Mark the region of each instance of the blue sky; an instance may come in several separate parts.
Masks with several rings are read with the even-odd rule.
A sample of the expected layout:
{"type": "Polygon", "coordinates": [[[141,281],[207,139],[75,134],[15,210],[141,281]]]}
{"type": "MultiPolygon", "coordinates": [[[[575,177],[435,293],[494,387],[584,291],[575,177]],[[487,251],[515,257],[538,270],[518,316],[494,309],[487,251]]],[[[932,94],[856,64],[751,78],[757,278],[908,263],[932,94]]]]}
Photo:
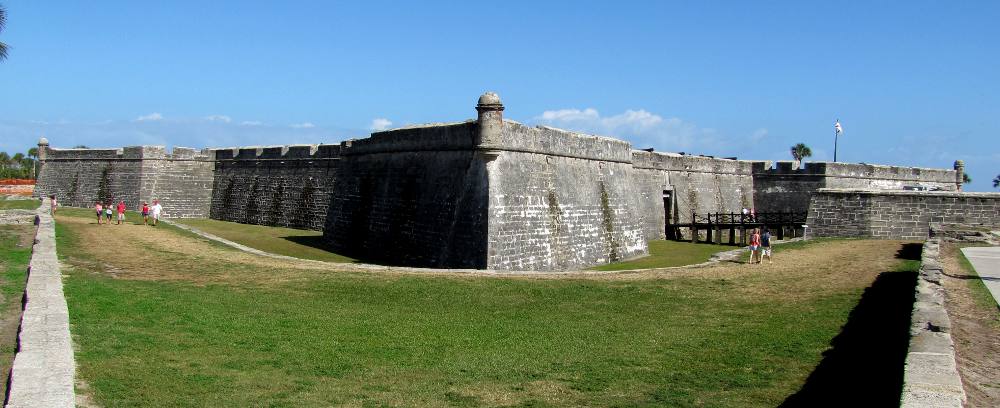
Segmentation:
{"type": "Polygon", "coordinates": [[[501,94],[508,118],[623,138],[642,148],[766,160],[789,160],[788,147],[801,141],[813,148],[813,160],[833,159],[833,121],[839,117],[845,129],[837,157],[842,161],[950,168],[955,159],[964,159],[974,182],[967,189],[989,192],[1000,167],[1000,2],[659,2],[391,2],[146,2],[0,1],[8,11],[8,24],[0,39],[10,46],[8,60],[0,64],[0,150],[24,151],[44,134],[55,147],[151,144],[200,147],[297,143],[328,143],[365,136],[374,128],[474,118],[477,95],[489,89],[501,94]]]}

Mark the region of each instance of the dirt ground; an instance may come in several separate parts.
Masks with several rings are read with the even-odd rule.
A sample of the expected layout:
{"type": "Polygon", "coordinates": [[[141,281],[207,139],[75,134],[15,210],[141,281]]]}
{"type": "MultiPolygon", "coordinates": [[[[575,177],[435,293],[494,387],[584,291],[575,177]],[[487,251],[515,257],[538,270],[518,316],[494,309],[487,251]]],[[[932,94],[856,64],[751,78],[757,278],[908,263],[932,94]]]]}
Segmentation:
{"type": "Polygon", "coordinates": [[[967,397],[967,407],[1000,407],[1000,321],[998,308],[987,309],[974,300],[968,280],[970,277],[959,264],[957,245],[945,243],[942,247],[942,259],[944,266],[944,276],[942,282],[946,289],[946,307],[952,322],[952,334],[956,350],[958,366],[967,397]]]}

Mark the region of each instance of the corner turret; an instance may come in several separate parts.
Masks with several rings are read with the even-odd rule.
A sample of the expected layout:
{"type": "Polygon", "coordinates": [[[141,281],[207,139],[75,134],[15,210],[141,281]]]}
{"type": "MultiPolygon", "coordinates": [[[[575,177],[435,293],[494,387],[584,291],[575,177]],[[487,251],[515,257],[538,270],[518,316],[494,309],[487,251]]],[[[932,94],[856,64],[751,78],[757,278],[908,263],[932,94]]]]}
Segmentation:
{"type": "Polygon", "coordinates": [[[488,151],[500,145],[502,136],[503,124],[503,119],[502,114],[504,107],[498,95],[493,92],[486,92],[480,96],[476,108],[478,115],[478,144],[480,148],[488,151]]]}

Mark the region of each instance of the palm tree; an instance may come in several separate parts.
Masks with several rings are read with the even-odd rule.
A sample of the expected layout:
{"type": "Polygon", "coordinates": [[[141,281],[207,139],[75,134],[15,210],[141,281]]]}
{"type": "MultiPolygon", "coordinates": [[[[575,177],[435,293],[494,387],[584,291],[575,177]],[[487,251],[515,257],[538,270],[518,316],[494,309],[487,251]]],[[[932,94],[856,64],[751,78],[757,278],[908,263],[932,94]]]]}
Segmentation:
{"type": "Polygon", "coordinates": [[[963,184],[968,184],[972,182],[972,178],[970,177],[968,173],[963,172],[963,184]]]}
{"type": "Polygon", "coordinates": [[[811,149],[803,143],[799,143],[793,146],[792,146],[790,150],[794,160],[796,161],[800,161],[807,157],[811,157],[811,149]]]}
{"type": "Polygon", "coordinates": [[[1000,174],[993,179],[993,184],[994,188],[1000,188],[1000,174]]]}
{"type": "Polygon", "coordinates": [[[10,161],[10,157],[8,153],[4,152],[0,152],[0,178],[5,178],[9,177],[8,170],[8,165],[10,161]]]}
{"type": "MultiPolygon", "coordinates": [[[[0,4],[0,31],[1,33],[5,25],[6,19],[6,12],[4,8],[0,4]]],[[[0,42],[0,61],[6,60],[7,55],[7,46],[4,42],[0,42]]]]}
{"type": "Polygon", "coordinates": [[[31,179],[37,179],[37,174],[36,167],[38,156],[38,147],[33,147],[28,150],[28,157],[31,159],[32,167],[31,179]]]}

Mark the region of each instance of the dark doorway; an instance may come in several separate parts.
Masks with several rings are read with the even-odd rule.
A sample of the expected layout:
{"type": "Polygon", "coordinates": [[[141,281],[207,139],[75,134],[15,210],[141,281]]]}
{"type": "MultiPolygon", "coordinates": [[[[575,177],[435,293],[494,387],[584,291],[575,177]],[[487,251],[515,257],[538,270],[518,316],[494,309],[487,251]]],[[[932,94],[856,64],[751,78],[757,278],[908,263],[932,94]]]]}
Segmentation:
{"type": "Polygon", "coordinates": [[[664,217],[665,239],[672,240],[676,239],[676,230],[672,226],[672,190],[663,190],[662,196],[664,212],[664,217]]]}

